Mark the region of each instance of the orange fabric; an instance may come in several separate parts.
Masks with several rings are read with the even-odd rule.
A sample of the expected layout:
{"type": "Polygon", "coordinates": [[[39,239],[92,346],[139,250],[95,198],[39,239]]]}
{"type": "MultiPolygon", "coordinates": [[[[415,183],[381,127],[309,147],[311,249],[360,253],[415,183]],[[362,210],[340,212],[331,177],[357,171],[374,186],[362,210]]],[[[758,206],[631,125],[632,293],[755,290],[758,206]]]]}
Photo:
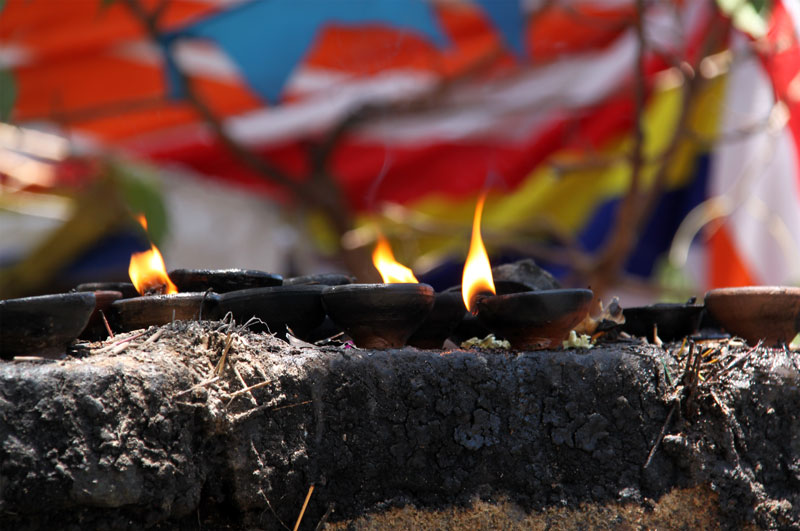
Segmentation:
{"type": "Polygon", "coordinates": [[[712,233],[708,240],[709,289],[724,287],[736,287],[753,285],[757,284],[748,269],[739,256],[727,229],[727,225],[722,225],[712,233]]]}
{"type": "Polygon", "coordinates": [[[527,35],[528,46],[535,61],[551,61],[557,59],[559,55],[600,48],[610,43],[625,29],[635,15],[635,9],[633,5],[616,8],[604,8],[588,4],[582,5],[578,4],[567,7],[554,3],[551,7],[534,16],[527,35]]]}
{"type": "Polygon", "coordinates": [[[451,39],[451,46],[441,51],[424,39],[413,34],[386,27],[359,28],[336,26],[329,26],[318,36],[305,62],[313,66],[338,70],[360,75],[370,74],[388,69],[413,69],[430,71],[445,76],[456,74],[471,66],[491,52],[500,48],[500,40],[479,11],[472,6],[451,5],[437,10],[439,20],[444,31],[451,39]]]}
{"type": "Polygon", "coordinates": [[[108,141],[124,140],[132,137],[150,132],[156,132],[162,129],[199,122],[200,118],[190,105],[177,102],[163,102],[115,113],[113,116],[99,117],[76,124],[75,127],[83,132],[92,134],[108,141]]]}
{"type": "MultiPolygon", "coordinates": [[[[164,127],[185,124],[195,120],[195,114],[182,111],[182,102],[171,102],[166,99],[165,79],[161,70],[145,64],[118,58],[98,55],[81,57],[66,61],[17,70],[17,78],[20,88],[19,97],[14,110],[16,120],[51,119],[57,122],[87,130],[107,140],[111,140],[164,127]]],[[[198,92],[216,113],[223,117],[258,108],[264,104],[242,83],[217,81],[196,76],[193,81],[198,92]]]]}
{"type": "MultiPolygon", "coordinates": [[[[13,120],[50,120],[94,134],[107,142],[163,128],[197,121],[197,115],[181,102],[171,102],[166,99],[166,84],[161,63],[148,64],[117,55],[118,45],[147,40],[140,24],[121,1],[101,9],[99,0],[9,0],[0,17],[0,39],[22,50],[27,60],[14,70],[20,92],[14,108],[13,120]]],[[[240,79],[221,81],[195,76],[195,86],[213,110],[223,117],[257,108],[264,105],[240,79]]],[[[213,3],[191,0],[170,0],[160,20],[162,29],[172,28],[217,9],[213,3]]],[[[160,0],[141,0],[148,10],[160,0]]]]}
{"type": "MultiPolygon", "coordinates": [[[[141,25],[130,13],[121,0],[104,9],[100,7],[100,0],[8,0],[0,18],[0,39],[13,42],[22,47],[37,61],[49,60],[109,47],[118,42],[144,37],[141,25]]],[[[187,0],[170,0],[160,20],[161,29],[170,29],[216,9],[212,4],[187,0]]],[[[160,0],[142,0],[142,4],[149,10],[160,0]]]]}
{"type": "Polygon", "coordinates": [[[362,75],[370,75],[389,69],[404,68],[422,70],[434,70],[436,61],[435,49],[422,38],[412,34],[385,27],[335,27],[329,26],[322,31],[308,56],[306,63],[314,66],[356,73],[362,75]]]}
{"type": "MultiPolygon", "coordinates": [[[[512,55],[505,48],[498,34],[476,5],[444,4],[437,9],[438,18],[443,29],[450,39],[452,46],[440,51],[423,39],[412,34],[387,27],[357,28],[337,26],[328,27],[318,37],[306,60],[309,65],[359,74],[370,74],[392,68],[409,68],[432,71],[448,77],[459,74],[494,53],[501,51],[501,64],[508,66],[513,63],[512,55]]],[[[598,48],[609,44],[626,28],[634,13],[634,7],[608,8],[577,4],[567,8],[554,5],[534,15],[527,31],[527,45],[535,61],[551,61],[566,53],[574,53],[598,48]]]]}
{"type": "Polygon", "coordinates": [[[101,108],[113,104],[135,103],[150,99],[164,97],[164,80],[160,69],[139,63],[101,55],[86,55],[73,60],[17,69],[17,78],[20,89],[15,111],[17,120],[26,120],[101,108]]]}

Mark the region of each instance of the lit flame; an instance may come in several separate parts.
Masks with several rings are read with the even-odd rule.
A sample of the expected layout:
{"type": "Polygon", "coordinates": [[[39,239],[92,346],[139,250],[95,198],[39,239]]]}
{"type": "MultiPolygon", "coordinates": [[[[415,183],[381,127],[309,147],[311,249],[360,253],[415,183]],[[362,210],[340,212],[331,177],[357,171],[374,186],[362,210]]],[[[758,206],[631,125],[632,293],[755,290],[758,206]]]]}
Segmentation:
{"type": "MultiPolygon", "coordinates": [[[[169,278],[166,272],[166,268],[161,254],[154,244],[151,243],[151,250],[132,254],[129,267],[129,276],[137,291],[143,295],[149,293],[162,293],[171,294],[178,293],[178,289],[169,278]]],[[[142,215],[138,215],[137,219],[146,232],[147,230],[147,223],[146,218],[142,215]]]]}
{"type": "Polygon", "coordinates": [[[379,234],[377,244],[373,252],[372,258],[375,266],[385,283],[419,283],[411,269],[397,262],[395,259],[390,246],[387,240],[383,236],[379,234]]]}
{"type": "Polygon", "coordinates": [[[486,197],[484,193],[479,199],[476,206],[470,248],[464,267],[462,279],[462,295],[465,305],[469,311],[473,313],[472,301],[477,294],[484,292],[496,293],[492,275],[490,262],[480,234],[481,216],[486,197]]]}

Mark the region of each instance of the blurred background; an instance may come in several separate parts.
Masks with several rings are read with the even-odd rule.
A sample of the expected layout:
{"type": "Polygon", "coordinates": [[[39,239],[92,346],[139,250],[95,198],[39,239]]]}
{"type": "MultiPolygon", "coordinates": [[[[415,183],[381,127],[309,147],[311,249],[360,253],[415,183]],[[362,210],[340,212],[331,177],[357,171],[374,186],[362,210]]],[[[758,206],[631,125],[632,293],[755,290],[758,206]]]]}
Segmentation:
{"type": "Polygon", "coordinates": [[[477,197],[488,190],[482,231],[493,265],[530,256],[569,286],[591,287],[602,296],[620,295],[624,304],[661,300],[683,300],[717,286],[800,283],[800,3],[789,0],[0,0],[0,298],[64,291],[82,282],[126,279],[130,254],[150,247],[133,214],[146,214],[150,237],[161,249],[168,268],[250,268],[290,275],[344,271],[366,281],[379,280],[369,257],[379,232],[388,236],[398,259],[439,290],[459,283],[477,197]]]}

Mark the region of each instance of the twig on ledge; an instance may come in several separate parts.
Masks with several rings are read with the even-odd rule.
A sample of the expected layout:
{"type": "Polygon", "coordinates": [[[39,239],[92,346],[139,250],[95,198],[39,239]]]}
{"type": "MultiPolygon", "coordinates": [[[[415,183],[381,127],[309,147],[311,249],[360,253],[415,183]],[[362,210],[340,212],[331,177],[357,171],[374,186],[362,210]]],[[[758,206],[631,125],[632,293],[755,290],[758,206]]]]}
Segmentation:
{"type": "Polygon", "coordinates": [[[646,461],[644,465],[643,464],[643,469],[648,468],[658,447],[663,439],[665,435],[669,425],[675,412],[678,408],[680,401],[676,399],[661,429],[659,434],[653,444],[649,453],[646,461]]]}
{"type": "Polygon", "coordinates": [[[212,384],[216,382],[220,379],[217,375],[215,377],[205,380],[195,385],[190,388],[180,392],[173,396],[172,398],[175,399],[194,392],[194,391],[212,384]]]}
{"type": "Polygon", "coordinates": [[[166,328],[161,328],[158,330],[152,335],[146,339],[143,343],[152,343],[159,339],[163,334],[165,329],[166,328]]]}
{"type": "Polygon", "coordinates": [[[252,395],[252,390],[258,389],[264,387],[268,385],[273,382],[267,380],[263,381],[235,392],[230,395],[230,399],[226,406],[227,408],[235,398],[244,394],[249,393],[252,395]]]}
{"type": "MultiPolygon", "coordinates": [[[[238,393],[243,394],[245,393],[248,394],[253,405],[258,406],[259,404],[257,400],[253,394],[252,395],[251,389],[245,381],[242,376],[235,364],[230,364],[237,378],[244,388],[238,393]]],[[[231,400],[234,398],[232,396],[231,400]]]]}
{"type": "Polygon", "coordinates": [[[315,531],[321,531],[324,527],[327,520],[333,511],[334,507],[334,503],[330,503],[327,508],[326,511],[320,520],[315,528],[315,531]]]}
{"type": "Polygon", "coordinates": [[[99,313],[110,338],[114,338],[114,334],[104,313],[102,310],[99,310],[99,313]]]}
{"type": "Polygon", "coordinates": [[[757,344],[738,356],[730,363],[721,370],[713,375],[705,384],[707,386],[713,383],[743,361],[745,359],[755,352],[761,347],[763,340],[759,340],[757,344]]]}
{"type": "Polygon", "coordinates": [[[249,418],[255,414],[261,411],[267,411],[272,412],[280,410],[285,409],[296,407],[308,404],[312,402],[312,400],[307,400],[299,403],[289,404],[271,408],[267,405],[262,405],[252,409],[246,411],[237,415],[233,419],[233,423],[238,423],[249,418]]]}
{"type": "Polygon", "coordinates": [[[110,351],[114,350],[114,348],[125,343],[127,343],[139,338],[147,334],[149,330],[146,330],[142,332],[128,337],[120,340],[109,345],[103,347],[94,352],[94,354],[104,354],[110,351]]]}
{"type": "Polygon", "coordinates": [[[293,531],[297,531],[302,520],[311,496],[315,487],[316,486],[312,483],[310,486],[306,497],[297,520],[294,526],[293,531]]]}
{"type": "Polygon", "coordinates": [[[225,365],[227,360],[227,356],[232,343],[233,339],[232,331],[229,331],[226,338],[226,342],[219,362],[217,366],[215,367],[214,372],[218,377],[221,377],[224,371],[225,365]]]}

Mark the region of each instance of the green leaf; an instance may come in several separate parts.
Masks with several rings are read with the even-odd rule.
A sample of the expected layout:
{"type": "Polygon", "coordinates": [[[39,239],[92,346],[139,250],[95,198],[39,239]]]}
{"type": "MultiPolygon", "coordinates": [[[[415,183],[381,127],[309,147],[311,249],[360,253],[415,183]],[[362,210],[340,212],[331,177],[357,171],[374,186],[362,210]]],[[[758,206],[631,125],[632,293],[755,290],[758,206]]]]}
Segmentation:
{"type": "Polygon", "coordinates": [[[768,6],[766,1],[752,0],[717,0],[717,3],[723,13],[731,17],[735,27],[750,34],[753,38],[760,38],[766,35],[767,29],[767,23],[763,15],[763,13],[768,6]]]}
{"type": "Polygon", "coordinates": [[[749,0],[750,4],[755,8],[757,12],[762,14],[766,12],[770,8],[771,0],[749,0]]]}
{"type": "Polygon", "coordinates": [[[0,70],[0,121],[8,122],[17,96],[17,86],[16,81],[12,73],[7,70],[0,70]]]}
{"type": "Polygon", "coordinates": [[[799,350],[800,348],[800,333],[798,333],[793,339],[790,343],[789,346],[791,350],[799,350]]]}
{"type": "Polygon", "coordinates": [[[144,214],[148,224],[148,236],[153,243],[160,246],[167,233],[168,223],[168,215],[159,184],[154,172],[145,166],[112,160],[107,165],[108,175],[116,185],[124,201],[128,206],[133,215],[144,214]]]}
{"type": "Polygon", "coordinates": [[[105,10],[106,9],[116,2],[116,0],[100,0],[100,4],[101,10],[105,10]]]}
{"type": "Polygon", "coordinates": [[[671,263],[667,256],[662,256],[655,262],[653,273],[653,278],[660,289],[661,293],[659,299],[660,302],[666,302],[685,303],[690,296],[697,294],[697,287],[691,277],[686,270],[678,267],[671,263]]]}

